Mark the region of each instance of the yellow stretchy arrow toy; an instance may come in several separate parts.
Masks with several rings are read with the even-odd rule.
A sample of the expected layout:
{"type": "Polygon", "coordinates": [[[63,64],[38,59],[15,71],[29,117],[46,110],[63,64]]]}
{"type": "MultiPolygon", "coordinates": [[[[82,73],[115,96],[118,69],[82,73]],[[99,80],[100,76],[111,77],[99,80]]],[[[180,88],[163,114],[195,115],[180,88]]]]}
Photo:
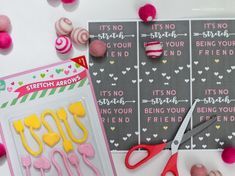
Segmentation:
{"type": "MultiPolygon", "coordinates": [[[[79,121],[78,122],[80,123],[77,123],[83,132],[84,135],[83,136],[81,139],[78,139],[74,136],[70,126],[68,122],[68,119],[66,111],[65,112],[64,108],[59,108],[61,109],[57,110],[57,114],[59,119],[63,121],[64,124],[69,136],[72,140],[73,141],[76,143],[80,144],[84,143],[87,139],[88,135],[88,132],[84,125],[79,121]]],[[[83,109],[82,111],[84,111],[83,109]]],[[[84,112],[83,113],[84,115],[84,112]]],[[[74,118],[75,120],[75,117],[74,118]]]]}
{"type": "Polygon", "coordinates": [[[28,144],[24,134],[24,126],[21,120],[15,121],[14,120],[13,125],[17,133],[20,135],[22,143],[27,152],[36,157],[40,155],[41,154],[43,150],[43,146],[42,143],[39,138],[34,131],[35,129],[39,129],[41,126],[41,124],[39,118],[35,115],[37,114],[34,114],[30,116],[25,118],[24,121],[25,127],[26,125],[29,129],[31,134],[37,143],[38,143],[39,147],[38,151],[36,151],[32,150],[28,144]]]}
{"type": "Polygon", "coordinates": [[[49,132],[43,135],[43,140],[47,145],[52,146],[53,146],[59,142],[60,138],[57,133],[54,133],[50,125],[45,121],[45,117],[48,115],[52,117],[54,120],[61,136],[63,141],[63,147],[66,152],[69,152],[73,150],[73,146],[71,141],[67,139],[67,138],[56,115],[53,111],[49,110],[46,110],[42,113],[41,118],[42,122],[45,127],[48,131],[49,132]]]}
{"type": "Polygon", "coordinates": [[[73,141],[80,144],[85,142],[87,140],[88,136],[88,131],[81,121],[80,122],[79,117],[85,117],[86,113],[85,109],[82,103],[83,102],[78,102],[71,104],[68,109],[69,109],[70,113],[73,114],[74,119],[78,127],[80,127],[83,132],[83,138],[79,139],[76,139],[73,135],[70,128],[68,128],[69,126],[67,121],[67,117],[66,112],[62,109],[60,109],[57,113],[60,119],[64,122],[69,135],[73,141]],[[66,124],[67,122],[67,126],[66,124]]]}

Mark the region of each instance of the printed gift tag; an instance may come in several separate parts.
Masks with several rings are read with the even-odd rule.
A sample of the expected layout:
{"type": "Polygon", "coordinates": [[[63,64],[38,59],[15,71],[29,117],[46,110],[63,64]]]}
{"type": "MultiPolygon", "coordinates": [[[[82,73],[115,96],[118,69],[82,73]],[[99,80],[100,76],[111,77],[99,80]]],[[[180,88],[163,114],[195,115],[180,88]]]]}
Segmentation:
{"type": "MultiPolygon", "coordinates": [[[[189,30],[189,21],[163,21],[165,22],[160,21],[155,23],[147,24],[139,22],[139,36],[140,40],[139,44],[140,70],[140,111],[141,143],[157,143],[166,142],[173,139],[178,128],[187,112],[190,105],[190,63],[189,30]],[[144,48],[144,43],[149,42],[150,41],[160,41],[164,49],[163,57],[160,59],[152,59],[147,57],[144,48]]],[[[187,145],[182,148],[191,148],[187,145]]]]}
{"type": "Polygon", "coordinates": [[[138,100],[137,87],[138,81],[137,68],[138,70],[137,61],[137,22],[105,22],[103,23],[89,23],[89,32],[90,30],[92,40],[99,39],[105,41],[107,44],[108,49],[106,57],[101,59],[99,58],[94,58],[90,56],[90,72],[93,82],[102,118],[110,144],[111,150],[125,150],[129,149],[131,145],[136,144],[138,139],[138,100]]]}
{"type": "Polygon", "coordinates": [[[234,30],[235,20],[204,20],[202,21],[192,21],[192,60],[193,62],[192,67],[193,75],[192,82],[193,98],[200,98],[201,100],[197,107],[193,117],[193,124],[196,125],[208,119],[213,114],[217,114],[217,123],[200,134],[194,137],[194,144],[196,149],[212,149],[223,148],[227,146],[235,145],[235,132],[234,128],[235,122],[235,118],[234,114],[235,110],[235,94],[234,87],[235,85],[233,80],[235,75],[235,62],[234,58],[235,54],[235,28],[234,30]]]}

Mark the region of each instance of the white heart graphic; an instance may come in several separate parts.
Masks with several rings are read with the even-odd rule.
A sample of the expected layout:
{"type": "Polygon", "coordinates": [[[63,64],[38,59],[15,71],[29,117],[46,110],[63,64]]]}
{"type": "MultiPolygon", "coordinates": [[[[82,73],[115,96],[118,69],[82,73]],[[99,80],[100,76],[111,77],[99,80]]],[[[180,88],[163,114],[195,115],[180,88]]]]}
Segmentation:
{"type": "Polygon", "coordinates": [[[185,82],[188,83],[189,81],[189,79],[185,79],[185,82]]]}
{"type": "Polygon", "coordinates": [[[181,66],[177,68],[179,68],[179,70],[183,70],[183,67],[181,66]]]}
{"type": "Polygon", "coordinates": [[[109,78],[110,76],[111,78],[115,75],[113,74],[109,74],[109,78]]]}
{"type": "Polygon", "coordinates": [[[122,74],[125,75],[126,73],[126,71],[122,71],[122,74]]]}
{"type": "Polygon", "coordinates": [[[110,143],[113,144],[114,142],[114,140],[110,140],[110,143]]]}
{"type": "Polygon", "coordinates": [[[171,79],[171,76],[166,76],[166,79],[169,80],[171,79]]]}
{"type": "Polygon", "coordinates": [[[197,138],[201,141],[203,140],[203,137],[201,137],[197,138]]]}
{"type": "Polygon", "coordinates": [[[216,82],[217,85],[221,85],[221,82],[216,82]]]}
{"type": "Polygon", "coordinates": [[[141,62],[141,63],[143,66],[146,65],[146,62],[141,62]]]}
{"type": "Polygon", "coordinates": [[[232,70],[231,69],[227,69],[227,72],[230,73],[231,73],[232,70]]]}
{"type": "Polygon", "coordinates": [[[162,76],[165,77],[166,75],[166,73],[162,73],[162,76]]]}
{"type": "Polygon", "coordinates": [[[178,74],[179,72],[179,70],[175,70],[175,73],[178,74]]]}
{"type": "Polygon", "coordinates": [[[218,143],[220,140],[219,138],[216,138],[215,141],[216,142],[218,143]]]}
{"type": "Polygon", "coordinates": [[[202,72],[203,71],[198,71],[198,75],[199,73],[201,76],[202,72]]]}
{"type": "Polygon", "coordinates": [[[158,134],[153,134],[153,137],[156,138],[158,137],[158,134]]]}
{"type": "Polygon", "coordinates": [[[199,62],[198,61],[194,61],[194,64],[197,65],[198,65],[199,62]]]}
{"type": "Polygon", "coordinates": [[[218,72],[214,72],[214,75],[217,76],[220,74],[218,72]]]}
{"type": "Polygon", "coordinates": [[[153,83],[154,80],[153,79],[149,79],[149,82],[152,83],[153,83]]]}
{"type": "Polygon", "coordinates": [[[204,82],[206,81],[206,78],[202,78],[201,81],[204,82]]]}
{"type": "Polygon", "coordinates": [[[142,131],[145,132],[147,131],[147,128],[143,128],[142,131]]]}
{"type": "Polygon", "coordinates": [[[93,75],[96,76],[97,76],[98,73],[97,72],[93,72],[93,75]]]}
{"type": "Polygon", "coordinates": [[[116,77],[112,78],[116,81],[118,80],[118,77],[116,77]]]}
{"type": "Polygon", "coordinates": [[[126,70],[129,71],[132,69],[129,67],[127,67],[126,70]]]}
{"type": "Polygon", "coordinates": [[[169,85],[169,83],[165,82],[164,85],[169,85]]]}
{"type": "Polygon", "coordinates": [[[219,79],[223,79],[223,76],[221,75],[220,74],[219,79]]]}
{"type": "Polygon", "coordinates": [[[127,137],[123,137],[123,140],[126,141],[127,139],[127,137]]]}
{"type": "Polygon", "coordinates": [[[148,75],[151,73],[148,71],[146,71],[145,74],[148,75]]]}
{"type": "Polygon", "coordinates": [[[208,71],[209,69],[209,67],[205,67],[205,70],[208,71]]]}
{"type": "Polygon", "coordinates": [[[151,139],[152,138],[147,138],[145,139],[149,142],[151,139]]]}
{"type": "Polygon", "coordinates": [[[131,137],[133,135],[131,134],[127,134],[127,137],[131,137]]]}
{"type": "Polygon", "coordinates": [[[158,68],[153,68],[151,69],[155,72],[157,69],[158,68]]]}
{"type": "Polygon", "coordinates": [[[132,80],[132,83],[135,84],[136,82],[136,80],[132,80]]]}
{"type": "Polygon", "coordinates": [[[93,63],[89,63],[89,67],[90,65],[91,67],[95,64],[93,63]]]}
{"type": "Polygon", "coordinates": [[[101,80],[96,80],[97,84],[100,84],[101,82],[101,80]]]}
{"type": "Polygon", "coordinates": [[[207,145],[202,145],[202,146],[204,149],[207,148],[207,145]]]}

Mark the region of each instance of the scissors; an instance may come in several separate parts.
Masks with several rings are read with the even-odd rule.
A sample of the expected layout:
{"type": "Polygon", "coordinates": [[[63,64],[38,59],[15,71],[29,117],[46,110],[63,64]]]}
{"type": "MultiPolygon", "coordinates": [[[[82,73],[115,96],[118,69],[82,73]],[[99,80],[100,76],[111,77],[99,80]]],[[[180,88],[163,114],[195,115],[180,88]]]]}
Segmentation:
{"type": "Polygon", "coordinates": [[[171,147],[171,156],[168,161],[162,173],[161,172],[161,176],[166,176],[167,173],[171,173],[175,176],[179,176],[177,165],[178,153],[178,151],[180,144],[185,142],[190,138],[195,135],[199,133],[216,122],[216,118],[213,118],[216,116],[211,116],[211,119],[207,121],[193,129],[185,133],[186,130],[191,118],[192,118],[192,115],[198,101],[200,100],[196,99],[187,114],[177,132],[174,139],[173,140],[168,142],[169,143],[164,143],[152,145],[144,144],[140,144],[133,147],[127,152],[125,160],[125,164],[128,169],[134,169],[142,165],[152,158],[156,155],[160,153],[163,149],[171,147]],[[147,150],[147,156],[138,162],[133,165],[130,164],[129,159],[132,153],[138,149],[143,149],[147,150]]]}

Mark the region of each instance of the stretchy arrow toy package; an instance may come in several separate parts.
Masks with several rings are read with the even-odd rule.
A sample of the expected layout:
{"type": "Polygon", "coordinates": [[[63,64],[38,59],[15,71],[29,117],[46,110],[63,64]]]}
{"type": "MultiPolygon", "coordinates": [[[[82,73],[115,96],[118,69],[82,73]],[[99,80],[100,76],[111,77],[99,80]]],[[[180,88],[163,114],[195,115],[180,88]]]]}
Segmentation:
{"type": "Polygon", "coordinates": [[[0,113],[1,119],[0,126],[1,142],[4,143],[7,149],[7,160],[12,175],[22,176],[39,175],[46,175],[93,176],[107,176],[116,175],[114,167],[109,151],[102,123],[99,115],[93,90],[88,71],[85,57],[81,56],[70,60],[6,77],[0,79],[0,113]]]}

